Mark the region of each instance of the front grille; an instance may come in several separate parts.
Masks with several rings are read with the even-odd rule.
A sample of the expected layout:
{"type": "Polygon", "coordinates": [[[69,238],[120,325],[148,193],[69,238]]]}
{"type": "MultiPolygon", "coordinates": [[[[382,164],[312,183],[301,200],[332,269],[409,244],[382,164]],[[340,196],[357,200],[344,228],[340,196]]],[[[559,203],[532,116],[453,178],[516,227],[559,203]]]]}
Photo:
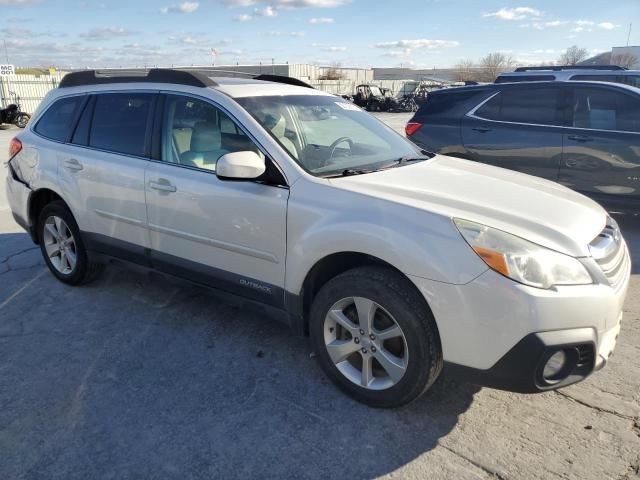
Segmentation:
{"type": "Polygon", "coordinates": [[[622,283],[629,268],[629,264],[630,260],[627,248],[616,221],[609,217],[605,227],[601,233],[590,243],[589,247],[591,254],[602,270],[612,287],[616,288],[622,283]]]}

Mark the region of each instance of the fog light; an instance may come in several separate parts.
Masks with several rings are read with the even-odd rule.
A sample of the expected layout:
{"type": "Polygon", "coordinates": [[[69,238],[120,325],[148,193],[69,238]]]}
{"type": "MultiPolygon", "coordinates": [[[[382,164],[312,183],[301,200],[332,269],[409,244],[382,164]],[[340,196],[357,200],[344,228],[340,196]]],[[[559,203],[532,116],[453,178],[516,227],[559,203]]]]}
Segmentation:
{"type": "Polygon", "coordinates": [[[562,371],[565,366],[567,362],[567,355],[563,350],[559,350],[550,357],[546,363],[544,367],[543,374],[543,379],[546,381],[552,381],[556,380],[556,376],[562,371]]]}

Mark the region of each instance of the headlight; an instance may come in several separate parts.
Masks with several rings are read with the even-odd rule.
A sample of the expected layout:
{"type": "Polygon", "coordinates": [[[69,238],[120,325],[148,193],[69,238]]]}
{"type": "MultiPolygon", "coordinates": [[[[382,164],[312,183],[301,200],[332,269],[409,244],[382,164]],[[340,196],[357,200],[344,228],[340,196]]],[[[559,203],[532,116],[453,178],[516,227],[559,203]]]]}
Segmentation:
{"type": "Polygon", "coordinates": [[[577,285],[594,283],[586,268],[576,258],[551,250],[502,231],[477,223],[460,219],[454,219],[455,224],[463,237],[471,247],[490,268],[518,282],[534,287],[547,289],[556,285],[577,285]]]}

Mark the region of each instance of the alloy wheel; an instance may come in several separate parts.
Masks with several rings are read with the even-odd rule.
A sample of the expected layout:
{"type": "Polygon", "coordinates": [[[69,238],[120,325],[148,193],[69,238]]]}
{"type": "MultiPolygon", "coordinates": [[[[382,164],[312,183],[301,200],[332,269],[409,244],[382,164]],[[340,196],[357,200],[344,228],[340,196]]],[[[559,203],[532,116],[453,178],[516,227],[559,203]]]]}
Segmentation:
{"type": "Polygon", "coordinates": [[[329,309],[324,322],[324,338],[327,351],[331,360],[339,371],[352,382],[364,388],[375,390],[382,390],[392,387],[402,379],[407,369],[409,355],[406,338],[401,328],[394,318],[380,305],[369,299],[361,297],[348,297],[338,301],[329,309]]]}
{"type": "Polygon", "coordinates": [[[57,216],[51,216],[46,219],[44,224],[43,239],[45,250],[50,261],[54,268],[63,275],[70,275],[74,270],[77,263],[77,248],[75,240],[71,231],[63,219],[57,216]]]}

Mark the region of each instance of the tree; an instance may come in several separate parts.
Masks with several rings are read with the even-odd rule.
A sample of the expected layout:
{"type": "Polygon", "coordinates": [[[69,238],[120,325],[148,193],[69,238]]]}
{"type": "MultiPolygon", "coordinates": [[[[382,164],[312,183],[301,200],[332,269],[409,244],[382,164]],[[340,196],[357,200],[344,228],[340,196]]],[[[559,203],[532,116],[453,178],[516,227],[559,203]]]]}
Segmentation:
{"type": "Polygon", "coordinates": [[[499,52],[494,52],[488,54],[480,60],[480,72],[481,80],[487,82],[493,82],[500,73],[512,69],[515,64],[514,59],[509,55],[499,52]]]}
{"type": "Polygon", "coordinates": [[[478,77],[478,73],[476,69],[472,60],[461,60],[456,66],[455,64],[454,70],[455,80],[461,82],[474,80],[478,77]]]}
{"type": "Polygon", "coordinates": [[[578,45],[574,45],[570,47],[560,56],[558,61],[560,65],[575,65],[584,60],[588,57],[588,53],[587,49],[576,46],[578,45]]]}
{"type": "Polygon", "coordinates": [[[340,69],[340,64],[335,64],[337,65],[333,65],[324,71],[318,78],[320,80],[342,80],[346,78],[346,75],[340,69]]]}
{"type": "Polygon", "coordinates": [[[627,68],[631,68],[640,62],[639,61],[638,57],[629,52],[624,53],[612,55],[611,60],[611,64],[616,65],[627,68]]]}

